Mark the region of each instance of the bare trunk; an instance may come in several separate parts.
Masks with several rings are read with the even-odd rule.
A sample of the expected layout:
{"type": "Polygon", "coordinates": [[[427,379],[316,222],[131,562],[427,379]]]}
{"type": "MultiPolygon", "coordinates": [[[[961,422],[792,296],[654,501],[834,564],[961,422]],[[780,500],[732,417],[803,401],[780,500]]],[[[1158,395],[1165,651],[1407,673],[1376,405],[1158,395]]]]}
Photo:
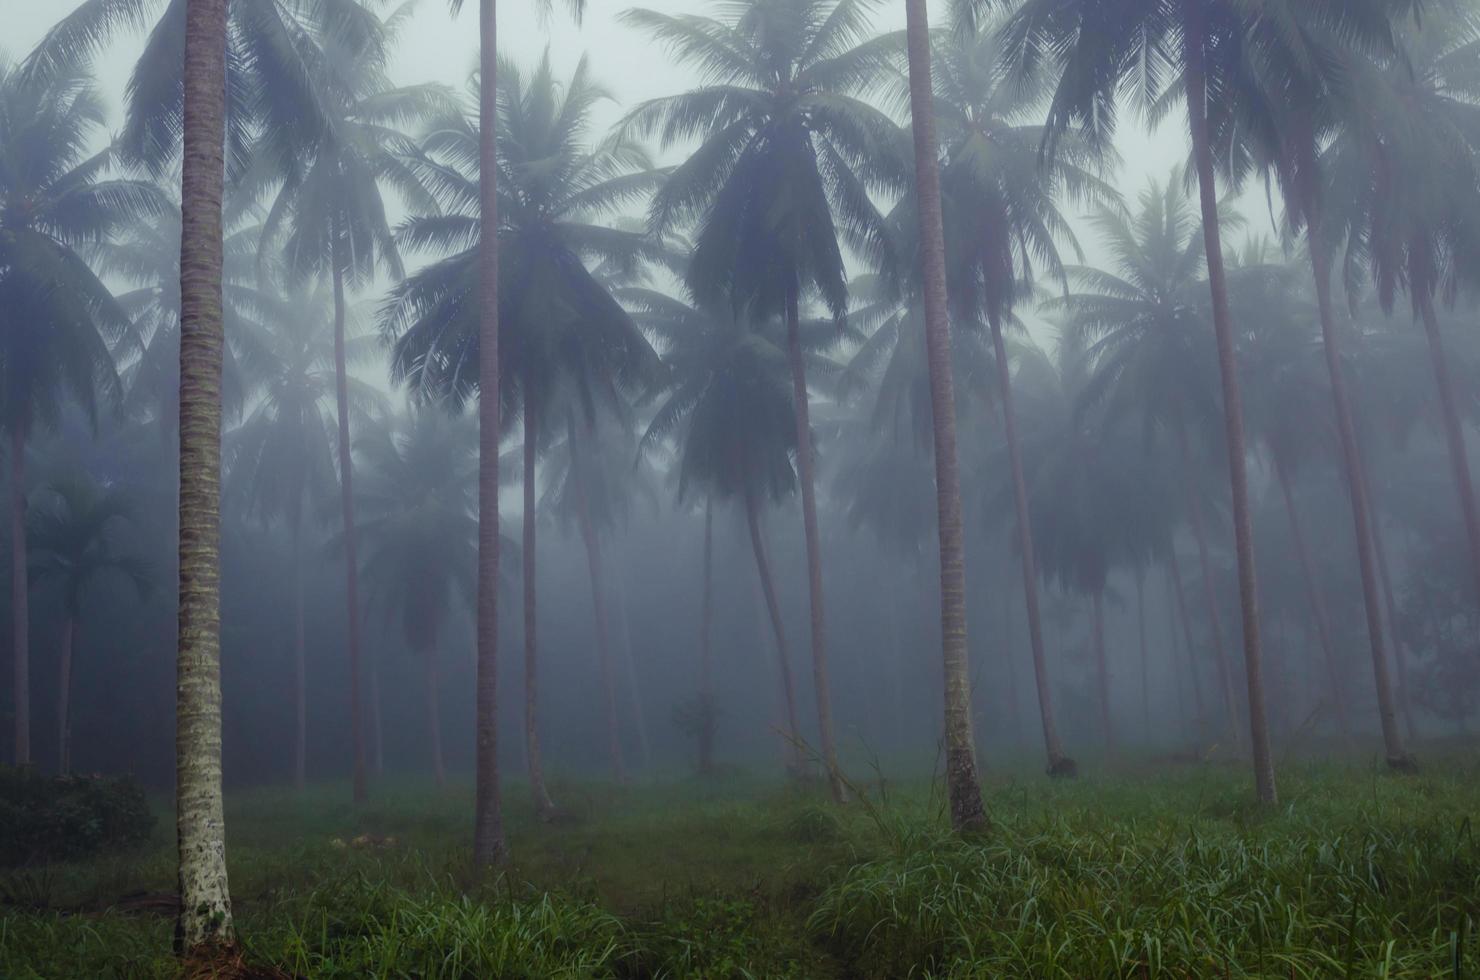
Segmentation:
{"type": "Polygon", "coordinates": [[[705,504],[700,643],[700,681],[699,688],[701,723],[698,741],[699,759],[699,771],[704,774],[712,773],[715,729],[715,708],[711,638],[713,609],[712,596],[712,499],[707,499],[705,504]]]}
{"type": "Polygon", "coordinates": [[[1144,738],[1149,742],[1152,736],[1150,686],[1149,688],[1149,659],[1146,622],[1144,583],[1144,574],[1138,567],[1135,571],[1138,629],[1139,637],[1141,695],[1143,710],[1144,738]]]}
{"type": "Polygon", "coordinates": [[[71,751],[70,705],[74,644],[76,625],[74,618],[69,615],[63,624],[60,645],[60,662],[58,698],[59,773],[64,776],[71,772],[71,751]]]}
{"type": "Polygon", "coordinates": [[[1008,584],[1012,578],[1011,555],[1007,554],[1008,566],[1005,571],[1001,596],[1002,634],[1004,654],[1007,668],[1007,706],[1010,718],[1013,744],[1020,744],[1023,737],[1022,720],[1018,693],[1019,689],[1018,676],[1016,668],[1014,625],[1012,614],[1013,598],[1008,584]]]}
{"type": "Polygon", "coordinates": [[[1194,465],[1184,425],[1179,418],[1176,426],[1184,474],[1184,486],[1190,523],[1197,548],[1205,602],[1208,610],[1209,626],[1220,689],[1230,733],[1236,743],[1242,736],[1238,718],[1239,712],[1233,688],[1232,675],[1225,647],[1219,606],[1216,593],[1207,534],[1200,499],[1193,482],[1194,465]]]}
{"type": "Polygon", "coordinates": [[[1425,330],[1440,401],[1441,413],[1452,473],[1465,526],[1472,568],[1476,581],[1477,595],[1480,595],[1480,517],[1477,513],[1465,439],[1442,336],[1432,297],[1421,290],[1417,298],[1420,316],[1425,330]]]}
{"type": "Polygon", "coordinates": [[[332,231],[335,365],[338,426],[338,455],[345,554],[348,659],[349,665],[350,722],[352,746],[353,801],[361,805],[368,799],[368,784],[362,713],[361,677],[360,611],[358,600],[357,536],[354,511],[352,446],[350,436],[345,327],[346,305],[343,280],[345,265],[340,231],[337,225],[332,231]]]}
{"type": "Polygon", "coordinates": [[[479,477],[477,623],[475,809],[473,860],[476,868],[485,869],[507,859],[499,778],[497,649],[498,641],[499,533],[498,466],[500,423],[499,360],[497,157],[497,55],[496,0],[480,0],[480,226],[479,273],[480,324],[479,335],[479,477]]]}
{"type": "Polygon", "coordinates": [[[306,745],[307,723],[305,622],[305,603],[301,551],[299,545],[299,530],[296,520],[293,533],[294,589],[295,618],[294,623],[294,695],[295,717],[294,762],[294,785],[297,790],[303,790],[306,784],[306,745]]]}
{"type": "MultiPolygon", "coordinates": [[[[1188,723],[1182,652],[1179,648],[1176,605],[1173,597],[1174,587],[1171,581],[1171,574],[1168,569],[1164,584],[1164,599],[1168,620],[1168,649],[1173,673],[1180,731],[1184,737],[1190,734],[1188,723]]],[[[1193,694],[1200,702],[1200,693],[1193,694]]]]}
{"type": "Polygon", "coordinates": [[[1350,737],[1351,727],[1339,668],[1337,664],[1329,617],[1324,599],[1324,594],[1317,581],[1302,523],[1294,499],[1287,467],[1280,453],[1274,456],[1274,469],[1280,487],[1291,529],[1291,538],[1306,585],[1310,607],[1329,682],[1340,732],[1344,739],[1350,737]]]}
{"type": "Polygon", "coordinates": [[[1038,584],[1028,496],[1017,432],[1009,366],[1000,321],[995,315],[990,320],[1001,397],[1004,428],[1012,474],[1022,576],[1037,696],[1050,775],[1073,775],[1075,763],[1064,755],[1055,720],[1042,630],[1038,584]]]}
{"type": "Polygon", "coordinates": [[[1185,0],[1184,38],[1186,67],[1185,88],[1191,137],[1198,178],[1208,274],[1222,387],[1236,552],[1237,557],[1251,745],[1257,798],[1266,805],[1278,801],[1267,722],[1262,667],[1257,581],[1248,490],[1243,412],[1221,242],[1213,159],[1208,133],[1205,49],[1204,0],[1185,0]]]}
{"type": "Polygon", "coordinates": [[[1362,460],[1341,365],[1331,297],[1329,256],[1321,244],[1316,211],[1312,206],[1308,219],[1312,242],[1311,252],[1320,323],[1354,525],[1365,616],[1382,732],[1389,765],[1404,769],[1412,765],[1398,727],[1383,628],[1371,515],[1362,460]]]}
{"type": "Polygon", "coordinates": [[[373,774],[377,776],[382,775],[384,768],[383,748],[384,750],[382,707],[377,657],[371,656],[368,661],[368,673],[371,726],[371,766],[373,774]]]}
{"type": "Polygon", "coordinates": [[[925,0],[906,0],[908,62],[917,205],[919,223],[927,356],[932,407],[938,519],[947,788],[952,824],[959,832],[983,828],[988,822],[981,792],[972,727],[966,608],[965,555],[946,283],[942,206],[934,116],[929,25],[925,0]]]}
{"type": "Polygon", "coordinates": [[[446,777],[442,749],[438,668],[434,635],[430,644],[422,652],[425,686],[425,701],[428,729],[429,747],[436,783],[439,789],[445,789],[446,777]]]}
{"type": "Polygon", "coordinates": [[[525,729],[525,754],[537,819],[545,823],[555,814],[555,808],[545,781],[538,731],[538,630],[536,468],[538,445],[538,419],[526,391],[523,425],[523,548],[522,563],[523,597],[525,729]]]}
{"type": "Polygon", "coordinates": [[[800,341],[799,285],[793,280],[787,293],[786,308],[788,354],[791,370],[797,434],[797,466],[801,492],[810,599],[810,628],[814,681],[822,756],[827,772],[830,793],[835,803],[846,803],[847,795],[838,761],[832,723],[829,674],[828,669],[820,538],[815,492],[815,464],[804,362],[800,341]]]}
{"type": "Polygon", "coordinates": [[[223,342],[222,282],[223,259],[222,202],[224,178],[227,0],[192,0],[186,6],[183,116],[179,427],[179,583],[176,677],[176,803],[180,910],[175,929],[175,949],[184,955],[233,940],[233,927],[226,868],[221,759],[220,620],[220,503],[223,342]]]}
{"type": "Polygon", "coordinates": [[[747,489],[745,496],[746,518],[759,580],[776,643],[787,719],[788,756],[792,772],[799,775],[804,767],[801,751],[801,738],[792,672],[781,613],[760,528],[757,502],[753,491],[747,489]]]}
{"type": "Polygon", "coordinates": [[[25,456],[27,437],[24,417],[13,421],[10,428],[11,482],[11,599],[13,652],[14,758],[16,765],[23,766],[31,763],[28,578],[26,515],[27,510],[25,456]]]}
{"type": "Polygon", "coordinates": [[[1190,682],[1193,693],[1195,712],[1199,730],[1198,734],[1199,740],[1204,735],[1203,726],[1207,715],[1197,666],[1196,649],[1187,603],[1179,559],[1174,545],[1169,551],[1168,559],[1170,568],[1169,572],[1173,585],[1177,618],[1181,620],[1184,636],[1185,650],[1190,670],[1190,682]]]}
{"type": "Polygon", "coordinates": [[[1372,485],[1364,457],[1363,466],[1363,477],[1372,514],[1372,534],[1384,604],[1385,616],[1397,677],[1397,703],[1403,718],[1406,737],[1410,742],[1417,737],[1415,720],[1411,702],[1411,692],[1407,669],[1407,653],[1398,625],[1397,606],[1389,566],[1378,502],[1372,491],[1372,485]]]}
{"type": "Polygon", "coordinates": [[[601,569],[600,545],[591,516],[582,469],[584,464],[577,457],[581,451],[573,420],[569,426],[569,450],[571,454],[571,477],[577,508],[580,531],[587,555],[592,597],[599,672],[604,699],[609,756],[615,779],[625,785],[627,778],[621,742],[615,682],[611,653],[605,589],[601,569]]]}
{"type": "Polygon", "coordinates": [[[616,606],[620,623],[620,632],[623,666],[637,727],[643,768],[650,772],[652,768],[652,752],[644,700],[631,639],[630,608],[625,575],[620,567],[614,578],[617,602],[616,606]]]}
{"type": "Polygon", "coordinates": [[[1107,751],[1115,752],[1115,739],[1111,716],[1108,666],[1105,647],[1104,634],[1103,586],[1094,592],[1092,598],[1093,623],[1092,628],[1092,643],[1096,664],[1098,703],[1102,733],[1107,751]]]}

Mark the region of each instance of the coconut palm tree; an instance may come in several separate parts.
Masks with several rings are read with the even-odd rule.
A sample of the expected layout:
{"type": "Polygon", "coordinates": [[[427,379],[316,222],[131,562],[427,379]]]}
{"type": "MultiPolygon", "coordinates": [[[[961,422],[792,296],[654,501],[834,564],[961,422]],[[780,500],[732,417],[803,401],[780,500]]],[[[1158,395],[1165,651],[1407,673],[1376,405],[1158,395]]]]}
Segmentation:
{"type": "Polygon", "coordinates": [[[186,13],[182,110],[180,369],[179,607],[176,700],[176,801],[180,909],[176,927],[176,950],[189,955],[232,942],[233,928],[225,858],[224,814],[221,778],[220,603],[220,490],[222,397],[220,384],[224,346],[222,285],[224,262],[222,203],[225,174],[227,62],[227,0],[191,0],[186,13]]]}
{"type": "Polygon", "coordinates": [[[9,327],[0,332],[0,421],[5,426],[10,464],[11,584],[14,685],[15,760],[23,765],[31,759],[26,510],[26,449],[32,433],[55,422],[65,398],[75,400],[96,423],[100,404],[117,403],[122,393],[111,349],[131,331],[129,316],[86,262],[92,246],[137,220],[161,210],[160,196],[148,183],[106,176],[115,159],[114,149],[90,150],[106,119],[101,99],[81,63],[40,75],[0,62],[0,304],[7,310],[9,327]]]}
{"type": "Polygon", "coordinates": [[[654,197],[650,213],[656,231],[693,224],[698,228],[685,278],[698,303],[710,307],[722,302],[751,307],[751,316],[783,315],[788,326],[787,350],[797,411],[797,453],[809,577],[811,644],[822,752],[834,801],[846,798],[832,727],[820,545],[815,495],[815,462],[800,325],[803,293],[814,289],[839,323],[847,314],[848,292],[839,236],[871,255],[885,248],[884,225],[869,192],[898,186],[903,174],[897,129],[885,114],[853,96],[880,68],[892,45],[887,38],[861,43],[871,10],[863,0],[747,0],[721,8],[722,16],[670,15],[639,9],[626,12],[623,22],[645,30],[669,48],[678,63],[699,71],[706,82],[692,91],[649,101],[630,112],[626,125],[642,135],[657,134],[665,147],[697,138],[700,144],[654,197]]]}
{"type": "Polygon", "coordinates": [[[399,626],[411,651],[420,658],[424,674],[429,747],[438,787],[445,786],[438,690],[438,640],[449,614],[462,602],[470,606],[476,591],[476,461],[473,450],[476,444],[469,422],[432,407],[418,409],[395,426],[373,428],[359,444],[365,477],[359,489],[365,545],[363,570],[370,606],[384,616],[388,626],[399,626]]]}
{"type": "Polygon", "coordinates": [[[141,596],[149,590],[148,571],[137,557],[119,550],[115,528],[132,520],[134,510],[127,494],[117,486],[100,486],[87,477],[73,475],[50,485],[47,496],[28,516],[32,571],[38,584],[49,584],[58,592],[63,618],[60,648],[57,712],[59,772],[66,776],[71,770],[70,702],[74,651],[87,595],[103,578],[118,577],[130,584],[141,596]]]}

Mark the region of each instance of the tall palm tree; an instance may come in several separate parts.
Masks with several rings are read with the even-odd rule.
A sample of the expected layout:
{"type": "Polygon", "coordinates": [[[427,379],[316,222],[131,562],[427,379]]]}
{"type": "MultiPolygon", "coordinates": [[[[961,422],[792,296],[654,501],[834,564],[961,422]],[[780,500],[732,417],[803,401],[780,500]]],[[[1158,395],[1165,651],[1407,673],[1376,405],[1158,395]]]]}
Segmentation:
{"type": "Polygon", "coordinates": [[[755,314],[784,316],[796,411],[797,456],[809,577],[811,644],[822,753],[834,801],[846,798],[832,727],[814,453],[800,325],[803,293],[815,289],[834,318],[843,322],[849,299],[839,234],[866,253],[879,253],[885,246],[884,226],[869,191],[899,186],[902,170],[896,128],[884,114],[852,95],[881,68],[891,47],[888,38],[861,43],[872,8],[862,0],[744,0],[722,7],[722,16],[670,15],[639,9],[626,12],[623,21],[646,30],[670,49],[678,63],[698,70],[706,83],[691,91],[646,102],[629,113],[628,124],[640,134],[658,134],[664,147],[697,138],[701,145],[675,170],[653,201],[650,218],[658,231],[693,223],[698,227],[686,276],[695,298],[706,307],[723,302],[754,307],[755,314]]]}
{"type": "Polygon", "coordinates": [[[224,257],[222,218],[226,133],[227,0],[191,0],[187,10],[182,112],[180,374],[179,609],[176,722],[176,797],[180,910],[176,928],[177,951],[188,954],[232,941],[233,929],[225,859],[225,833],[221,779],[220,568],[221,377],[224,345],[222,284],[224,257]]]}
{"type": "Polygon", "coordinates": [[[47,501],[31,512],[29,534],[36,581],[53,584],[60,600],[63,617],[60,651],[57,710],[59,771],[65,776],[71,769],[70,701],[75,643],[81,626],[85,597],[101,578],[117,577],[129,582],[141,596],[149,589],[147,570],[136,556],[118,550],[114,528],[133,519],[132,500],[118,487],[98,485],[86,476],[71,476],[51,484],[47,501]]]}
{"type": "Polygon", "coordinates": [[[122,394],[111,348],[131,330],[130,318],[85,260],[91,248],[134,220],[157,212],[163,204],[150,184],[105,176],[116,157],[112,148],[89,151],[106,119],[103,104],[83,65],[77,62],[45,74],[32,74],[17,66],[0,63],[0,303],[8,312],[8,327],[0,333],[0,419],[6,430],[10,463],[11,585],[14,686],[15,759],[20,765],[30,761],[29,621],[26,546],[26,449],[33,432],[54,422],[65,397],[76,400],[96,422],[100,401],[117,402],[122,394]]]}
{"type": "Polygon", "coordinates": [[[445,786],[438,688],[438,639],[454,604],[472,601],[476,588],[475,520],[476,469],[471,428],[462,418],[451,418],[435,407],[419,409],[397,427],[375,429],[360,443],[366,478],[360,487],[365,545],[363,568],[371,607],[399,626],[411,651],[420,658],[424,674],[429,746],[438,787],[445,786]]]}
{"type": "Polygon", "coordinates": [[[933,422],[937,494],[943,663],[945,682],[946,777],[952,824],[960,832],[984,827],[987,819],[981,793],[971,721],[971,701],[966,613],[965,550],[955,425],[955,410],[947,303],[946,256],[934,108],[929,28],[925,0],[906,0],[911,127],[914,145],[914,176],[919,228],[920,263],[933,422]]]}

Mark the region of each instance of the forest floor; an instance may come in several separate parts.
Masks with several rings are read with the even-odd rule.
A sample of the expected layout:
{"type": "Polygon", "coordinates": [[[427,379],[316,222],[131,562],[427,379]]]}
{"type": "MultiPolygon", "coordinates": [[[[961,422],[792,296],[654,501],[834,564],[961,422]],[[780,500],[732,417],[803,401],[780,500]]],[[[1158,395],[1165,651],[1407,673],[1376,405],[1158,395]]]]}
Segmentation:
{"type": "MultiPolygon", "coordinates": [[[[1474,749],[1430,757],[1419,775],[1391,775],[1377,763],[1286,763],[1277,808],[1258,808],[1246,770],[1230,764],[1129,763],[1071,781],[995,773],[986,787],[993,829],[978,840],[959,841],[947,833],[941,800],[929,783],[869,783],[865,801],[834,808],[816,791],[738,774],[620,787],[592,783],[556,783],[565,821],[538,825],[521,786],[505,794],[513,862],[499,878],[479,885],[469,877],[471,788],[386,782],[366,807],[353,809],[345,786],[243,792],[228,797],[228,853],[238,930],[251,961],[311,978],[781,977],[814,978],[970,977],[1097,978],[1480,977],[1480,756],[1474,749]]],[[[171,821],[163,813],[152,844],[137,853],[0,874],[0,976],[7,978],[165,978],[178,972],[169,955],[174,881],[171,821]]]]}

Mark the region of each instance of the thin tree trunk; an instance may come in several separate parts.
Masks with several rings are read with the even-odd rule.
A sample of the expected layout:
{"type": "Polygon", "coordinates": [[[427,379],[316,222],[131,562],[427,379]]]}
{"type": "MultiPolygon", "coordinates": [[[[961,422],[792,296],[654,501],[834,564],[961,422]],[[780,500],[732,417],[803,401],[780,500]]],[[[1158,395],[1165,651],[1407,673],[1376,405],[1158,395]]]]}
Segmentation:
{"type": "Polygon", "coordinates": [[[76,626],[75,619],[69,615],[63,623],[60,645],[60,671],[58,693],[59,774],[66,776],[71,772],[71,750],[70,705],[75,630],[76,626]]]}
{"type": "Polygon", "coordinates": [[[700,730],[698,734],[699,770],[703,775],[713,772],[713,757],[715,730],[715,708],[711,638],[713,609],[712,592],[712,498],[706,499],[704,532],[700,643],[700,682],[699,686],[700,730]]]}
{"type": "Polygon", "coordinates": [[[920,237],[927,356],[932,408],[938,518],[942,639],[945,698],[944,713],[947,785],[952,824],[959,832],[985,827],[987,818],[981,792],[972,728],[966,609],[965,554],[946,285],[942,206],[934,115],[929,25],[925,0],[906,0],[908,62],[917,205],[920,237]]]}
{"type": "Polygon", "coordinates": [[[438,670],[435,633],[430,642],[422,652],[425,686],[425,703],[428,728],[429,746],[436,781],[438,789],[445,789],[446,779],[442,748],[438,670]]]}
{"type": "MultiPolygon", "coordinates": [[[[1330,257],[1321,244],[1317,208],[1310,206],[1307,218],[1312,242],[1311,253],[1320,323],[1353,519],[1365,616],[1382,732],[1389,766],[1408,769],[1412,764],[1399,730],[1386,650],[1373,539],[1375,534],[1364,475],[1364,469],[1341,365],[1330,288],[1330,257]]],[[[1313,194],[1307,193],[1307,201],[1313,201],[1313,194]]]]}
{"type": "Polygon", "coordinates": [[[1023,587],[1027,615],[1036,689],[1048,765],[1048,774],[1052,776],[1074,775],[1075,763],[1064,755],[1055,720],[1043,638],[1036,566],[1028,496],[1017,431],[1010,372],[1000,319],[993,315],[990,323],[999,383],[1003,420],[1013,484],[1023,587]]]}
{"type": "Polygon", "coordinates": [[[297,790],[304,790],[306,783],[306,747],[307,725],[305,619],[305,602],[301,552],[299,544],[299,528],[295,520],[293,532],[294,594],[295,615],[294,626],[294,697],[295,719],[294,762],[294,785],[297,790]]]}
{"type": "Polygon", "coordinates": [[[1012,732],[1012,741],[1014,745],[1020,744],[1023,738],[1022,719],[1018,695],[1019,685],[1016,667],[1014,624],[1012,614],[1013,598],[1008,584],[1012,578],[1011,557],[1008,553],[1008,566],[1005,571],[1001,596],[1003,646],[1007,669],[1007,702],[1012,732]]]}
{"type": "Polygon", "coordinates": [[[335,370],[338,435],[338,455],[345,554],[348,659],[349,663],[350,724],[352,745],[353,801],[358,805],[367,801],[368,783],[362,712],[361,676],[360,611],[358,601],[357,536],[354,507],[352,446],[350,436],[345,326],[346,306],[344,287],[345,258],[341,240],[341,233],[336,222],[332,230],[335,370]]]}
{"type": "Polygon", "coordinates": [[[523,544],[522,565],[523,593],[525,732],[526,759],[537,820],[547,822],[555,815],[556,808],[549,794],[544,775],[538,725],[538,634],[536,468],[538,448],[538,420],[527,394],[523,422],[523,544]]]}
{"type": "Polygon", "coordinates": [[[224,180],[227,0],[192,0],[186,6],[186,41],[184,54],[179,422],[179,583],[176,676],[176,798],[180,909],[175,932],[176,952],[191,953],[233,941],[233,927],[226,868],[221,759],[220,620],[220,504],[223,331],[222,269],[223,265],[222,201],[224,180]]]}
{"type": "Polygon", "coordinates": [[[1306,586],[1311,612],[1329,681],[1339,728],[1344,739],[1351,737],[1351,727],[1339,668],[1337,664],[1330,622],[1322,591],[1317,581],[1301,519],[1295,503],[1287,466],[1281,453],[1274,454],[1274,469],[1281,491],[1290,525],[1292,541],[1306,586]]]}
{"type": "Polygon", "coordinates": [[[1138,567],[1135,572],[1140,657],[1141,693],[1143,710],[1144,738],[1150,743],[1152,733],[1150,688],[1149,683],[1149,659],[1146,620],[1143,571],[1138,567]]]}
{"type": "Polygon", "coordinates": [[[801,737],[792,672],[781,613],[759,523],[758,505],[753,491],[747,489],[745,496],[746,517],[753,553],[766,607],[776,642],[787,719],[790,766],[794,774],[800,774],[804,767],[800,742],[801,737]]]}
{"type": "Polygon", "coordinates": [[[643,769],[650,772],[652,768],[652,753],[644,701],[631,641],[630,608],[625,576],[620,569],[614,579],[617,599],[616,606],[620,623],[620,632],[623,667],[627,682],[628,694],[631,700],[638,732],[643,769]]]}
{"type": "Polygon", "coordinates": [[[1206,527],[1199,496],[1193,482],[1194,465],[1184,423],[1178,418],[1176,428],[1184,474],[1184,489],[1187,502],[1189,518],[1197,548],[1205,602],[1208,610],[1209,624],[1221,692],[1230,732],[1235,742],[1240,740],[1239,710],[1233,688],[1232,674],[1225,647],[1220,611],[1216,593],[1206,527]]]}
{"type": "Polygon", "coordinates": [[[26,515],[27,510],[25,456],[27,438],[25,418],[16,418],[10,428],[11,480],[11,596],[13,655],[14,757],[16,765],[23,766],[31,763],[29,651],[29,597],[26,515]]]}
{"type": "Polygon", "coordinates": [[[581,535],[587,555],[592,595],[599,672],[604,697],[609,755],[615,779],[624,785],[628,780],[622,751],[615,682],[611,653],[605,589],[601,569],[600,544],[590,512],[583,472],[583,462],[578,457],[580,450],[574,421],[569,422],[568,447],[571,454],[571,477],[581,535]]]}
{"type": "MultiPolygon", "coordinates": [[[[1173,596],[1173,586],[1170,580],[1171,574],[1168,569],[1165,576],[1163,597],[1168,619],[1168,649],[1173,673],[1180,731],[1183,737],[1187,737],[1191,732],[1188,721],[1182,652],[1179,648],[1176,605],[1173,596]]],[[[1193,695],[1200,701],[1200,694],[1193,695]]]]}
{"type": "Polygon", "coordinates": [[[1102,733],[1107,751],[1115,752],[1115,739],[1111,716],[1109,682],[1109,675],[1104,636],[1103,586],[1094,592],[1092,598],[1092,642],[1096,665],[1098,701],[1102,733]]]}
{"type": "Polygon", "coordinates": [[[1185,649],[1190,671],[1190,681],[1193,694],[1199,741],[1204,733],[1203,728],[1206,717],[1206,710],[1202,692],[1196,657],[1196,647],[1186,600],[1185,592],[1179,559],[1174,546],[1169,549],[1168,559],[1170,567],[1169,573],[1173,584],[1177,616],[1180,620],[1183,629],[1185,649]]]}
{"type": "Polygon", "coordinates": [[[1367,498],[1371,506],[1373,546],[1376,554],[1380,585],[1382,589],[1386,622],[1397,676],[1397,703],[1403,717],[1406,737],[1410,742],[1417,737],[1415,720],[1411,702],[1411,692],[1407,668],[1407,651],[1398,626],[1397,608],[1380,516],[1380,508],[1374,493],[1364,457],[1362,477],[1367,488],[1367,498]]]}
{"type": "Polygon", "coordinates": [[[368,660],[368,674],[371,723],[371,764],[373,775],[380,776],[384,769],[384,748],[382,706],[379,678],[378,658],[372,655],[368,660]]]}
{"type": "Polygon", "coordinates": [[[485,869],[507,858],[499,780],[497,647],[498,639],[499,533],[498,466],[500,423],[499,360],[497,157],[497,47],[496,0],[480,0],[480,227],[479,272],[480,325],[479,334],[479,478],[477,622],[475,813],[473,860],[476,868],[485,869]]]}
{"type": "Polygon", "coordinates": [[[1277,790],[1267,722],[1262,667],[1257,582],[1246,467],[1247,463],[1242,404],[1221,241],[1213,158],[1208,131],[1204,8],[1205,0],[1185,0],[1184,34],[1186,73],[1184,82],[1192,144],[1198,178],[1207,265],[1222,389],[1242,618],[1250,734],[1257,799],[1266,805],[1277,802],[1277,790]]]}
{"type": "Polygon", "coordinates": [[[846,803],[847,795],[838,761],[832,721],[826,635],[820,536],[815,497],[815,463],[804,361],[800,341],[799,285],[793,277],[786,295],[788,354],[791,370],[797,434],[797,466],[801,492],[810,600],[810,628],[814,681],[822,756],[827,770],[829,789],[834,803],[846,803]]]}

